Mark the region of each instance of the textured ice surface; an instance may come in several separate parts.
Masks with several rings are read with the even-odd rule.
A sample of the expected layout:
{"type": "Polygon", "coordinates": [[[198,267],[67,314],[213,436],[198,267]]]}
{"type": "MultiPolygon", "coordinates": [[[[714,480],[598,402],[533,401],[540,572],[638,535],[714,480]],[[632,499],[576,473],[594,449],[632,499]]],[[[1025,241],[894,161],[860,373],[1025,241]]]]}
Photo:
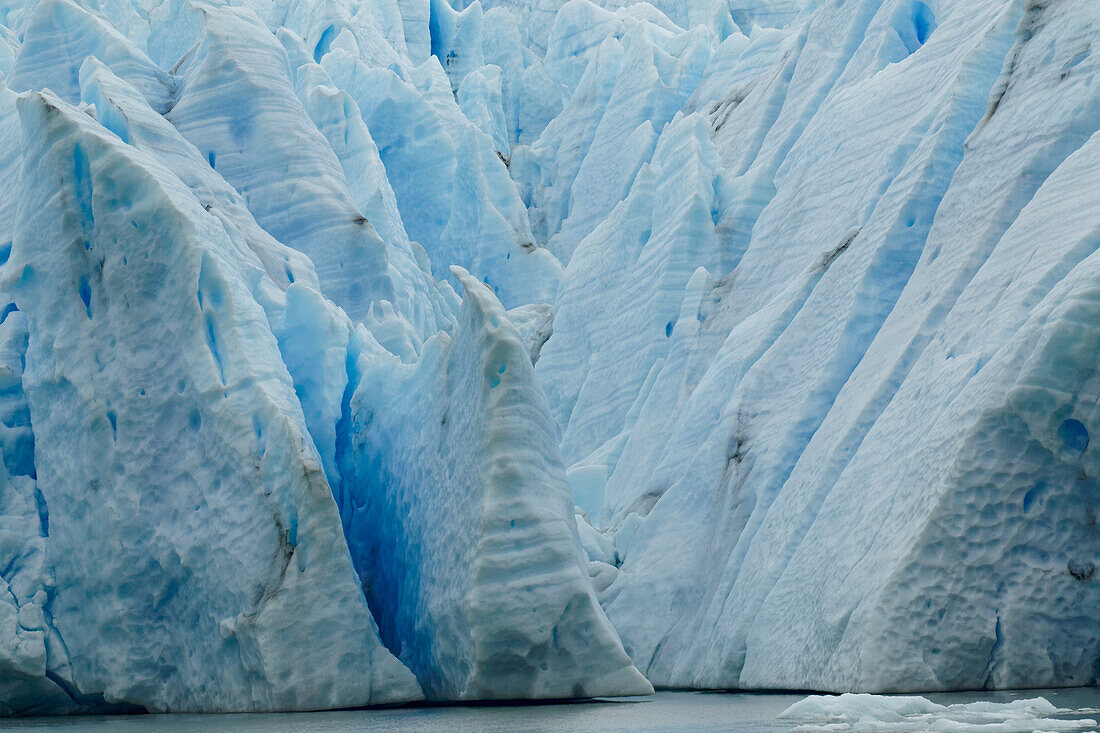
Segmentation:
{"type": "Polygon", "coordinates": [[[274,329],[339,506],[348,545],[366,597],[387,646],[415,672],[429,697],[440,699],[554,698],[646,693],[652,689],[630,663],[593,592],[572,521],[572,506],[549,415],[534,378],[530,350],[490,291],[463,271],[459,271],[466,293],[454,335],[440,334],[428,340],[417,363],[405,364],[311,289],[292,285],[287,292],[286,311],[274,329]]]}
{"type": "Polygon", "coordinates": [[[492,293],[463,270],[455,269],[466,293],[455,333],[430,339],[417,366],[404,366],[364,338],[349,349],[349,368],[359,378],[348,407],[345,443],[337,442],[341,478],[338,495],[350,548],[384,641],[419,677],[429,696],[450,699],[564,698],[612,694],[646,694],[653,689],[631,664],[596,599],[578,543],[570,495],[546,403],[534,375],[529,350],[492,293]]]}
{"type": "MultiPolygon", "coordinates": [[[[242,0],[7,0],[0,15],[0,712],[298,709],[432,699],[566,697],[647,692],[650,682],[679,687],[899,691],[1097,684],[1100,679],[1100,535],[1097,531],[1100,315],[1100,8],[1094,0],[652,0],[242,0]]],[[[806,724],[862,726],[852,710],[806,724]]],[[[940,727],[971,722],[928,708],[940,727]]]]}
{"type": "MultiPolygon", "coordinates": [[[[507,148],[499,81],[486,66],[469,86],[473,120],[467,122],[434,57],[413,62],[405,38],[419,35],[414,16],[404,23],[397,4],[344,8],[189,5],[86,7],[64,0],[5,8],[5,77],[0,89],[0,268],[0,455],[0,711],[8,714],[118,709],[217,711],[331,708],[419,699],[419,675],[433,697],[560,697],[647,692],[651,687],[632,665],[595,597],[572,518],[572,505],[549,415],[531,370],[553,322],[549,305],[561,267],[522,232],[527,215],[496,148],[507,148]],[[471,436],[482,434],[487,456],[444,442],[428,450],[406,429],[392,456],[422,455],[486,478],[483,485],[446,471],[428,483],[358,485],[359,410],[351,402],[364,372],[403,364],[429,382],[440,379],[439,345],[462,336],[458,297],[449,283],[434,280],[428,252],[487,269],[476,248],[492,227],[475,223],[490,214],[504,225],[502,264],[484,271],[509,290],[524,336],[502,324],[524,385],[513,400],[520,415],[533,403],[546,466],[490,480],[495,455],[507,455],[530,436],[494,411],[469,413],[471,436]],[[458,176],[471,165],[451,158],[451,181],[468,199],[457,211],[476,220],[449,229],[475,247],[463,254],[411,240],[392,180],[402,180],[373,137],[351,93],[336,87],[321,63],[332,41],[337,49],[357,48],[353,69],[385,70],[410,89],[441,134],[457,119],[469,128],[452,140],[490,167],[495,194],[458,176]],[[396,570],[360,557],[370,542],[402,553],[404,533],[355,534],[358,505],[396,491],[425,508],[415,558],[396,570]],[[431,532],[440,489],[480,517],[461,537],[431,532]],[[416,584],[437,558],[477,557],[468,580],[448,575],[430,595],[416,584]],[[396,617],[417,623],[418,651],[392,634],[396,617]],[[394,570],[408,575],[408,597],[381,597],[394,570]],[[509,583],[497,583],[494,569],[511,564],[509,583]]],[[[508,318],[485,286],[469,281],[491,305],[494,322],[508,318]]],[[[463,357],[479,353],[473,336],[463,341],[463,357]]]]}
{"type": "Polygon", "coordinates": [[[564,437],[562,449],[581,507],[615,537],[623,566],[602,598],[630,653],[654,683],[687,686],[896,690],[1094,683],[1100,670],[1099,588],[1093,570],[1099,559],[1092,440],[1098,394],[1090,323],[1099,207],[1088,181],[1099,165],[1100,100],[1093,47],[1100,25],[1094,4],[997,3],[910,3],[857,2],[823,6],[786,30],[728,36],[687,106],[695,112],[665,128],[629,194],[575,250],[557,303],[554,329],[537,366],[564,437]],[[697,149],[717,149],[718,163],[662,185],[661,150],[685,144],[696,115],[710,128],[697,149]],[[677,236],[694,220],[694,232],[676,257],[677,236]],[[690,213],[692,197],[718,205],[690,213]]]}
{"type": "Polygon", "coordinates": [[[48,570],[44,609],[48,626],[45,674],[80,703],[96,696],[161,711],[308,708],[404,700],[419,694],[411,675],[381,646],[355,579],[331,495],[260,302],[266,279],[257,259],[166,169],[49,93],[25,95],[19,103],[27,165],[14,248],[5,268],[4,285],[27,318],[29,335],[22,381],[34,426],[34,461],[48,570]],[[170,331],[158,342],[149,337],[162,326],[170,331]]]}

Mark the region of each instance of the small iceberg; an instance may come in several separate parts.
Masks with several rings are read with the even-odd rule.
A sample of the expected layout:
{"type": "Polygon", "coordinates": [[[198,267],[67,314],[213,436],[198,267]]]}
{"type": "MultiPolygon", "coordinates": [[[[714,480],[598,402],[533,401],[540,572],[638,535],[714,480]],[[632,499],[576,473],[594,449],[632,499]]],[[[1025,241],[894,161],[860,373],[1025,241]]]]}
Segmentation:
{"type": "Polygon", "coordinates": [[[1092,719],[1072,720],[1057,718],[1074,712],[1057,707],[1043,697],[1017,700],[1005,703],[985,701],[945,705],[935,703],[921,696],[884,696],[868,694],[843,694],[838,696],[820,695],[810,696],[792,705],[779,715],[780,719],[802,724],[794,730],[805,731],[850,731],[854,732],[933,731],[944,733],[1031,733],[1035,731],[1075,731],[1096,729],[1097,721],[1092,719]]]}

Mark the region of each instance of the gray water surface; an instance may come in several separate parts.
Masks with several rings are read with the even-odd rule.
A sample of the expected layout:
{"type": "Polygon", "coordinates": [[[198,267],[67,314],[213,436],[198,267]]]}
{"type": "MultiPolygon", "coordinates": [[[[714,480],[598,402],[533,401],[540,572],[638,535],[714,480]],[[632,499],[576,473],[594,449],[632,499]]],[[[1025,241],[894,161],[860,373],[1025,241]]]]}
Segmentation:
{"type": "MultiPolygon", "coordinates": [[[[537,733],[593,733],[607,731],[792,731],[798,724],[777,719],[778,715],[805,695],[738,693],[660,692],[650,697],[556,704],[485,706],[416,707],[311,713],[224,715],[154,715],[16,719],[0,722],[0,729],[36,731],[54,730],[66,733],[134,733],[148,731],[163,733],[263,732],[268,733],[357,733],[361,731],[384,733],[414,731],[418,733],[509,733],[522,730],[537,733]]],[[[1100,707],[1100,688],[1021,691],[994,693],[951,693],[926,695],[930,700],[945,705],[983,700],[1005,702],[1021,698],[1044,697],[1057,706],[1075,711],[1057,717],[1065,719],[1097,718],[1100,707]]]]}

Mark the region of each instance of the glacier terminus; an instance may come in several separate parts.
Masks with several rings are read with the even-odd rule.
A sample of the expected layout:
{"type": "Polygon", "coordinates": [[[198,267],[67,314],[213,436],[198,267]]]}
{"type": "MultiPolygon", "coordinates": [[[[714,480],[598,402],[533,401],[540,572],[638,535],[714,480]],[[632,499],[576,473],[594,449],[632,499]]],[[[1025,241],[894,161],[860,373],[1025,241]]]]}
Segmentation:
{"type": "MultiPolygon", "coordinates": [[[[0,715],[141,712],[275,712],[400,704],[650,695],[657,688],[881,693],[1097,686],[1100,674],[1100,1],[1076,0],[0,0],[0,715]]],[[[829,719],[828,699],[791,708],[794,719],[829,719]]],[[[897,699],[910,713],[971,711],[897,699]]]]}

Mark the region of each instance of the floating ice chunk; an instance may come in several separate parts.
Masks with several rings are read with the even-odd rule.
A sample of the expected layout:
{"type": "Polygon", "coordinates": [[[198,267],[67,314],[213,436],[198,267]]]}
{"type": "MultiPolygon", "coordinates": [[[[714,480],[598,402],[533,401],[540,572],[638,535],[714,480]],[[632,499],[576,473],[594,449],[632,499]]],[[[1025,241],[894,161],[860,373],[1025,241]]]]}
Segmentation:
{"type": "Polygon", "coordinates": [[[919,696],[893,697],[851,693],[838,696],[810,696],[789,707],[778,717],[801,724],[794,730],[805,731],[847,731],[871,733],[897,731],[937,731],[945,733],[1031,733],[1035,731],[1074,731],[1095,729],[1097,721],[1089,719],[1073,720],[1057,717],[1074,711],[1058,709],[1043,697],[1011,701],[1006,703],[982,702],[941,705],[919,696]]]}

